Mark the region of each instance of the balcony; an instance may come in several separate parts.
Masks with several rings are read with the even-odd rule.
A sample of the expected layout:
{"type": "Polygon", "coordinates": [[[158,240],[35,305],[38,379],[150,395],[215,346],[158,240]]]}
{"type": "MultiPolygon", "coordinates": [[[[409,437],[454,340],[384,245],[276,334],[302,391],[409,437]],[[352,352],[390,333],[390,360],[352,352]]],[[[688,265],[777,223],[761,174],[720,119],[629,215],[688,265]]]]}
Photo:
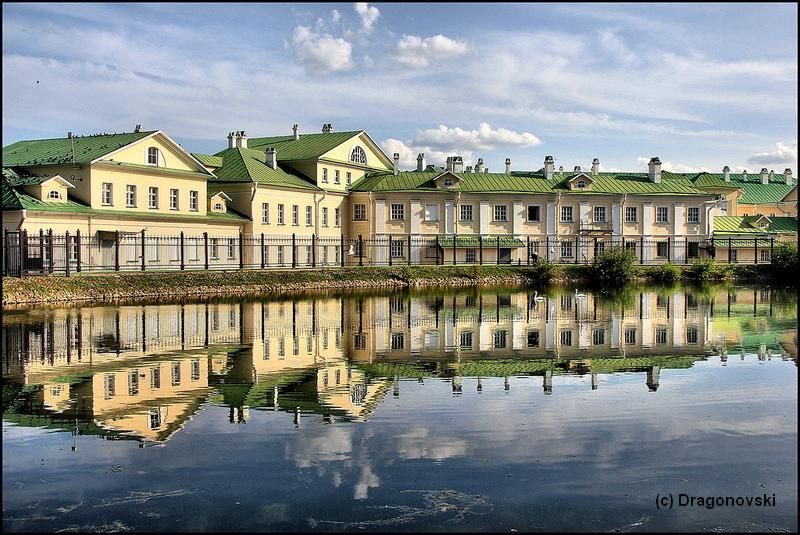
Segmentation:
{"type": "Polygon", "coordinates": [[[595,221],[589,219],[585,220],[579,220],[579,229],[581,233],[610,233],[612,230],[612,223],[609,221],[595,221]]]}

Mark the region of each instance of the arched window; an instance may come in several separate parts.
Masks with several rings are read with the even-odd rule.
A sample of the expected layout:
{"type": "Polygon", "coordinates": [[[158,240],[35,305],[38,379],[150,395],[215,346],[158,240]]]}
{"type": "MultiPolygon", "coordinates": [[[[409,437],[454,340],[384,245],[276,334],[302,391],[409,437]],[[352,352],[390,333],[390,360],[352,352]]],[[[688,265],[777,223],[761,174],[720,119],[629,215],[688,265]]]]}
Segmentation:
{"type": "Polygon", "coordinates": [[[47,197],[49,199],[56,200],[60,200],[62,199],[61,194],[59,191],[55,190],[50,190],[47,197]]]}
{"type": "Polygon", "coordinates": [[[223,211],[223,205],[220,203],[216,203],[214,206],[214,210],[217,211],[223,211]]]}
{"type": "Polygon", "coordinates": [[[587,185],[585,180],[578,180],[575,185],[577,189],[585,189],[587,185]]]}
{"type": "Polygon", "coordinates": [[[159,149],[156,147],[149,147],[147,150],[147,161],[148,165],[154,165],[159,166],[159,149]]]}
{"type": "Polygon", "coordinates": [[[350,157],[350,161],[355,163],[367,165],[367,159],[366,154],[363,148],[359,146],[353,147],[350,157]]]}

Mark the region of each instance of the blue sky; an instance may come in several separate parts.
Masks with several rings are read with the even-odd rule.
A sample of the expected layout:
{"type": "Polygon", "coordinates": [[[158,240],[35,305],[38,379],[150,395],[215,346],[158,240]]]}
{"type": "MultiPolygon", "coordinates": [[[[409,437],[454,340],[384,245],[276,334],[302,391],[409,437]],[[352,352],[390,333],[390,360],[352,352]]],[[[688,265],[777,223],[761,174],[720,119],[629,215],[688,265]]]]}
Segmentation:
{"type": "Polygon", "coordinates": [[[501,170],[506,157],[512,158],[512,169],[539,169],[547,153],[568,170],[598,157],[604,170],[644,170],[651,155],[661,157],[665,169],[679,171],[735,169],[797,169],[797,6],[793,4],[505,4],[3,4],[3,142],[89,133],[131,131],[136,124],[165,131],[190,151],[215,152],[227,146],[226,135],[230,130],[245,130],[250,137],[291,133],[291,125],[298,122],[301,132],[319,132],[323,123],[332,123],[336,131],[364,129],[390,153],[400,152],[404,166],[412,166],[418,152],[425,152],[429,162],[441,164],[447,154],[461,154],[469,165],[482,156],[490,170],[501,170]]]}

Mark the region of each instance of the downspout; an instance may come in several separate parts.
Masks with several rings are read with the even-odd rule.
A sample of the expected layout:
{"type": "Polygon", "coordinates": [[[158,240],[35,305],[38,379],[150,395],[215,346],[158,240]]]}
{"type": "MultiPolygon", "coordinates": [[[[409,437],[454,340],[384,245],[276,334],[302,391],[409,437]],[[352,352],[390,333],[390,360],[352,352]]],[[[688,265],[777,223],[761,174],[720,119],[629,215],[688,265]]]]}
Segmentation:
{"type": "Polygon", "coordinates": [[[625,205],[627,198],[627,193],[624,193],[621,205],[620,216],[620,233],[621,247],[624,248],[625,244],[624,236],[625,236],[624,232],[625,226],[624,228],[625,218],[625,205]]]}
{"type": "Polygon", "coordinates": [[[321,236],[320,235],[320,220],[321,210],[320,206],[321,202],[325,199],[327,194],[327,190],[323,189],[322,192],[322,196],[318,201],[316,191],[314,195],[314,201],[316,206],[315,213],[316,211],[315,220],[315,232],[317,237],[321,236]]]}
{"type": "MultiPolygon", "coordinates": [[[[559,231],[558,225],[560,221],[560,200],[561,194],[559,191],[556,195],[556,201],[554,219],[554,243],[552,247],[553,253],[553,260],[555,261],[556,258],[558,237],[559,231]]],[[[577,256],[577,250],[576,253],[577,256]]]]}
{"type": "Polygon", "coordinates": [[[459,231],[458,225],[459,217],[458,218],[461,195],[460,190],[457,194],[456,199],[454,210],[454,234],[458,235],[459,231]]]}

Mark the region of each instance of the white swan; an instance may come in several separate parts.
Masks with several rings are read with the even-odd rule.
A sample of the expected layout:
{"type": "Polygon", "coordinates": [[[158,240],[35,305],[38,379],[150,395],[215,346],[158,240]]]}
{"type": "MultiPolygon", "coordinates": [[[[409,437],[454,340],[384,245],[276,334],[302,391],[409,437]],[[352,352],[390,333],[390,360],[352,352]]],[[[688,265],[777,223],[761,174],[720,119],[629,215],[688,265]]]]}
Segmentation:
{"type": "Polygon", "coordinates": [[[577,287],[575,290],[575,298],[578,299],[582,299],[586,298],[586,294],[580,293],[578,293],[577,287]]]}
{"type": "Polygon", "coordinates": [[[535,291],[534,300],[534,301],[539,302],[545,301],[545,298],[543,297],[539,297],[538,295],[538,291],[535,291]]]}

